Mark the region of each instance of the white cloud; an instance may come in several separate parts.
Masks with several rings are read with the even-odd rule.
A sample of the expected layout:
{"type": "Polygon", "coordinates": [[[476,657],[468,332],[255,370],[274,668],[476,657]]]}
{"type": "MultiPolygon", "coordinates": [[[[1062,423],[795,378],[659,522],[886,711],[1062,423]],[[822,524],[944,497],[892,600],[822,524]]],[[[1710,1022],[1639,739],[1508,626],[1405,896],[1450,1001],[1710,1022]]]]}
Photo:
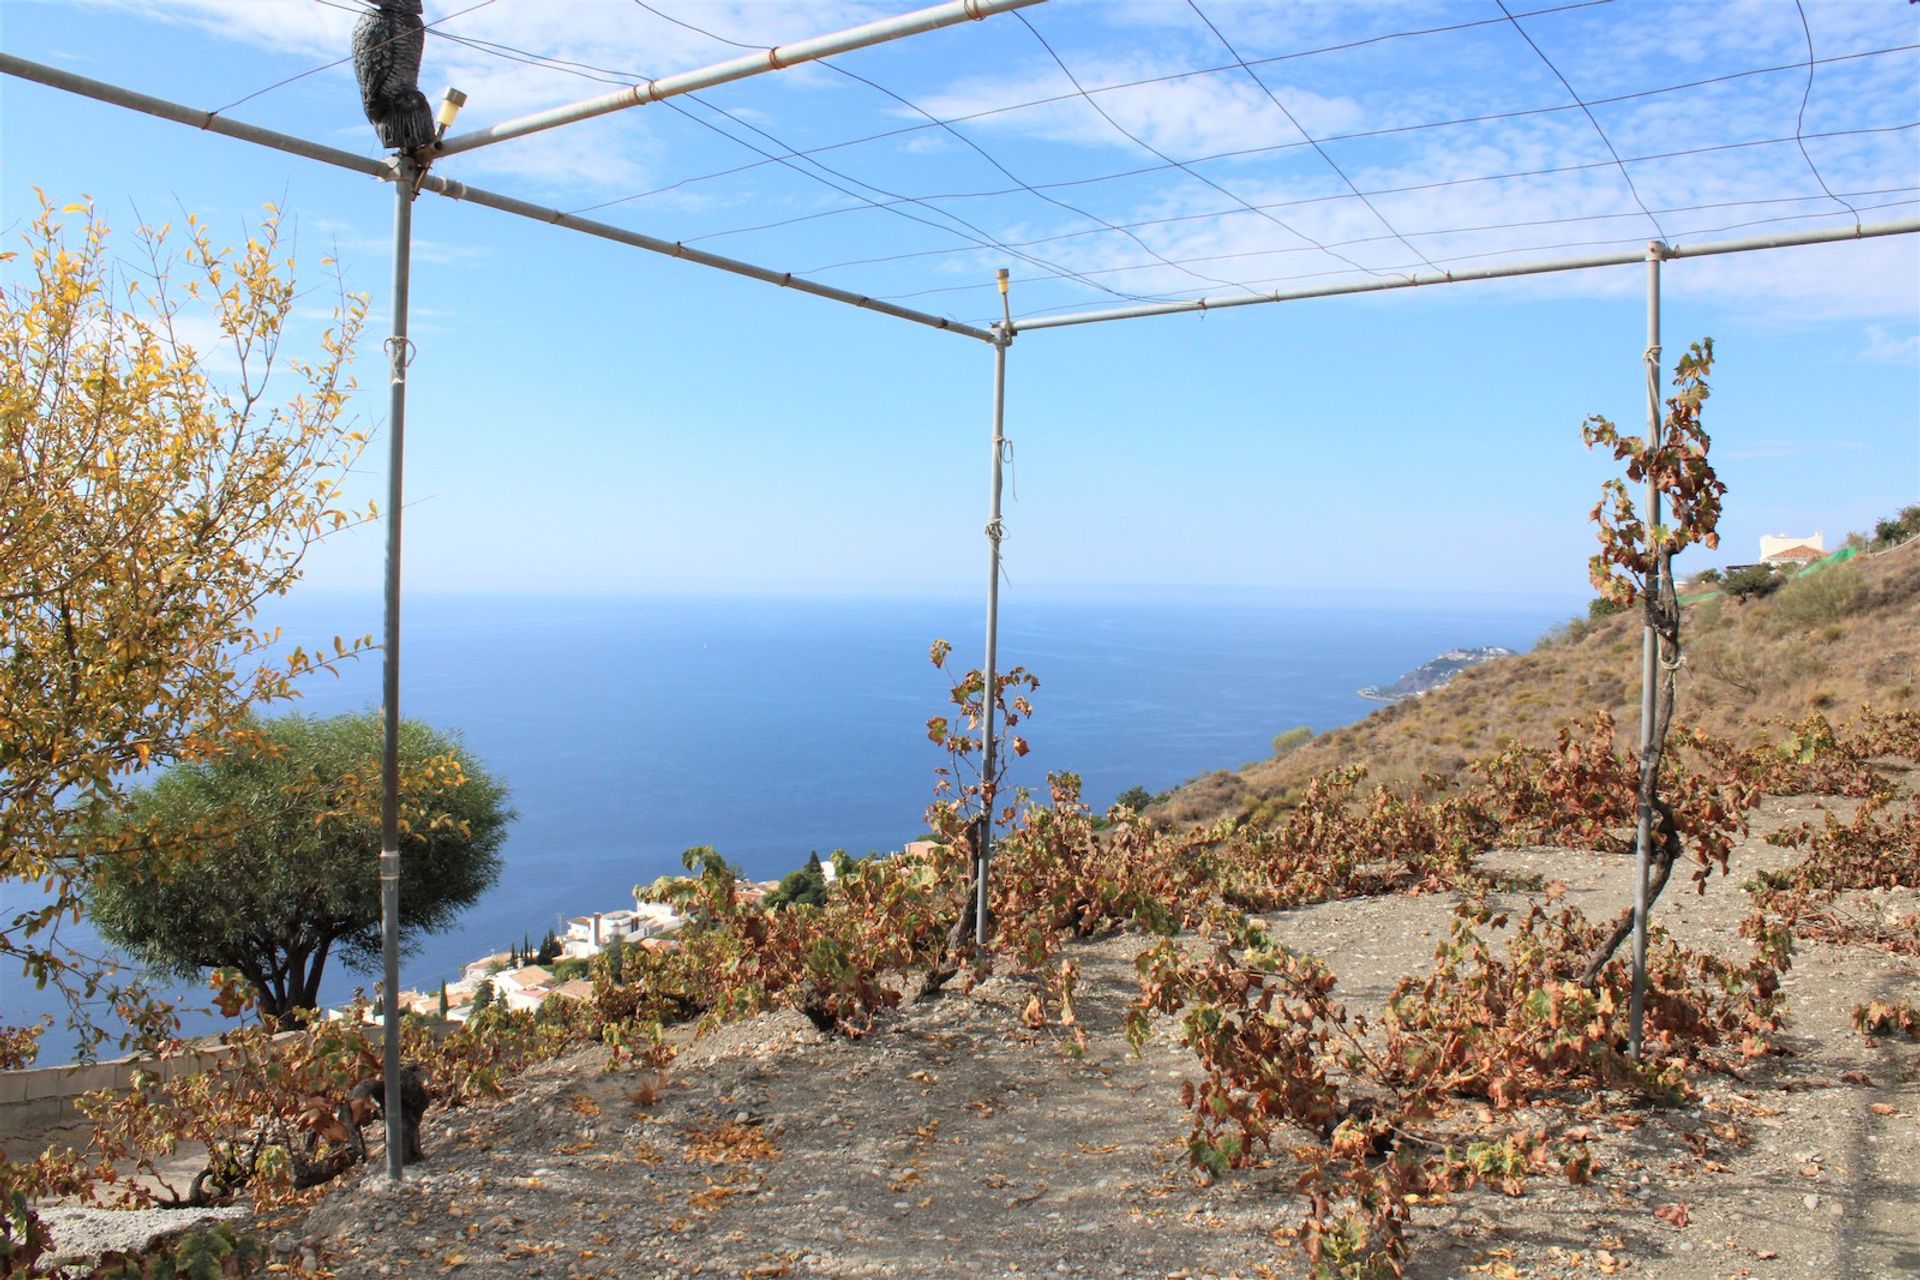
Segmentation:
{"type": "Polygon", "coordinates": [[[1920,332],[1897,337],[1887,326],[1874,325],[1867,328],[1867,343],[1859,358],[1867,362],[1911,365],[1920,363],[1920,332]]]}

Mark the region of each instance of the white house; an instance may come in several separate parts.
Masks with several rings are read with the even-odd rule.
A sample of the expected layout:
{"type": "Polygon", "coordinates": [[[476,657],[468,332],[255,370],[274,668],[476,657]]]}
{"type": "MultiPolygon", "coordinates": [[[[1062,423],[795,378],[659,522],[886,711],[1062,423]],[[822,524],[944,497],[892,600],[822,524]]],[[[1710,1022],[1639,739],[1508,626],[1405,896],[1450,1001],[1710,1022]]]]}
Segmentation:
{"type": "Polygon", "coordinates": [[[659,937],[673,932],[684,923],[684,918],[668,904],[655,902],[638,902],[633,915],[644,925],[640,937],[659,937]]]}
{"type": "Polygon", "coordinates": [[[508,967],[512,961],[512,956],[508,953],[495,953],[469,963],[463,968],[463,981],[470,982],[477,986],[478,982],[499,971],[508,967]]]}
{"type": "Polygon", "coordinates": [[[669,930],[680,923],[680,917],[665,904],[643,903],[633,910],[624,909],[571,918],[567,924],[567,932],[562,941],[563,954],[570,958],[590,957],[617,940],[631,943],[669,930]]]}
{"type": "Polygon", "coordinates": [[[495,974],[493,980],[497,996],[502,999],[509,1009],[522,1011],[535,1009],[543,1002],[554,981],[552,974],[542,967],[531,965],[495,974]]]}
{"type": "Polygon", "coordinates": [[[1816,530],[1809,538],[1780,534],[1763,535],[1760,539],[1760,558],[1764,563],[1805,562],[1823,557],[1827,552],[1822,531],[1816,530]]]}

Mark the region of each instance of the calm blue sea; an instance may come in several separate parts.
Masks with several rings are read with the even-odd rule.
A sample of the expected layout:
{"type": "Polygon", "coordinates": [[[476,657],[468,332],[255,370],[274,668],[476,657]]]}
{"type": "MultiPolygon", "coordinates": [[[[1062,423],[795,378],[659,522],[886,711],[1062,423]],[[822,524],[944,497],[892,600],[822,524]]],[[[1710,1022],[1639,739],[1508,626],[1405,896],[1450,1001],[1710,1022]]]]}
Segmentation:
{"type": "MultiPolygon", "coordinates": [[[[554,926],[562,916],[629,905],[632,886],[679,869],[682,849],[709,843],[758,879],[801,865],[809,852],[891,850],[920,833],[941,753],[925,737],[925,719],[947,710],[946,683],[926,656],[935,637],[953,641],[961,668],[979,663],[984,624],[978,602],[776,598],[565,599],[503,596],[409,599],[403,643],[403,713],[458,732],[471,752],[508,785],[517,812],[499,885],[450,932],[429,938],[403,966],[403,983],[426,990],[470,959],[554,926]]],[[[1322,731],[1357,720],[1372,708],[1354,689],[1391,680],[1449,647],[1498,643],[1525,651],[1565,608],[1362,608],[1185,598],[1148,602],[1009,602],[1002,613],[1001,666],[1024,665],[1041,679],[1016,780],[1038,787],[1049,770],[1074,770],[1097,808],[1134,783],[1158,792],[1196,774],[1264,757],[1273,734],[1300,723],[1322,731]]],[[[322,598],[280,611],[287,640],[312,646],[379,629],[378,602],[322,598]]],[[[378,655],[308,682],[299,709],[312,715],[369,708],[378,701],[378,655]]],[[[57,1009],[54,1001],[12,973],[1,979],[0,1021],[15,1023],[57,1009]]],[[[373,975],[330,971],[327,999],[344,999],[373,975]]],[[[72,1042],[57,1029],[43,1040],[42,1063],[63,1061],[72,1042]]],[[[7,885],[7,906],[17,909],[24,891],[7,885]]]]}

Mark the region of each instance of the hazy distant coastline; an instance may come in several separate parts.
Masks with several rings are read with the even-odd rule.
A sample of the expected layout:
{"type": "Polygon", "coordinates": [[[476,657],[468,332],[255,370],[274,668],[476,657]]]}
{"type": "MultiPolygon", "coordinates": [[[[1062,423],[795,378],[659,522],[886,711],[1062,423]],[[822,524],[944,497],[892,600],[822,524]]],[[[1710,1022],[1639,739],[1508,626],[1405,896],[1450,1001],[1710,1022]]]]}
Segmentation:
{"type": "Polygon", "coordinates": [[[1450,649],[1404,675],[1390,685],[1369,685],[1356,690],[1358,696],[1369,700],[1392,704],[1443,687],[1461,670],[1496,658],[1515,656],[1517,651],[1503,646],[1494,645],[1450,649]]]}

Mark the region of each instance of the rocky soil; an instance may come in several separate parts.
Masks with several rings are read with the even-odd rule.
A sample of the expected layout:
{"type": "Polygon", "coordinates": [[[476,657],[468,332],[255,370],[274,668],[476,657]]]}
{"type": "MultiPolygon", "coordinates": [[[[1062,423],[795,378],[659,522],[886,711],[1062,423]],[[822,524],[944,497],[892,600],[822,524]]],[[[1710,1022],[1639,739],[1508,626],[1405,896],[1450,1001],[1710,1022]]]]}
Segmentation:
{"type": "MultiPolygon", "coordinates": [[[[793,1013],[735,1024],[686,1047],[665,1076],[605,1072],[599,1048],[534,1069],[499,1103],[429,1115],[426,1161],[396,1187],[372,1166],[308,1210],[259,1219],[288,1267],[348,1277],[833,1277],[888,1276],[1255,1277],[1305,1274],[1297,1248],[1275,1234],[1301,1216],[1288,1156],[1204,1186],[1187,1166],[1179,1085],[1193,1074],[1193,1058],[1162,1033],[1136,1056],[1123,1036],[1141,938],[1124,936],[1075,945],[1084,1055],[1059,1033],[1021,1024],[1029,986],[1008,975],[905,1005],[860,1040],[827,1037],[793,1013]]],[[[1519,1198],[1481,1189],[1417,1210],[1412,1276],[1890,1277],[1920,1275],[1920,1044],[1869,1041],[1849,1027],[1852,1006],[1870,997],[1920,999],[1920,963],[1873,950],[1805,943],[1787,980],[1793,1012],[1783,1054],[1702,1083],[1697,1105],[1664,1110],[1613,1096],[1595,1123],[1601,1168],[1590,1186],[1535,1180],[1519,1198]]],[[[1376,1011],[1400,975],[1422,970],[1451,922],[1452,894],[1334,902],[1269,918],[1280,938],[1330,961],[1350,1006],[1376,1011]]],[[[1792,856],[1760,838],[1828,801],[1767,801],[1726,879],[1698,897],[1677,883],[1656,914],[1684,943],[1741,956],[1742,879],[1792,856]]],[[[1486,870],[1564,884],[1567,898],[1597,917],[1629,899],[1629,863],[1537,848],[1488,854],[1486,870]]],[[[1920,910],[1920,893],[1857,895],[1854,910],[1899,914],[1920,910]]],[[[111,1227],[90,1216],[54,1224],[68,1247],[111,1227]]]]}
{"type": "MultiPolygon", "coordinates": [[[[289,1258],[304,1250],[343,1277],[455,1274],[468,1277],[901,1276],[1245,1277],[1304,1274],[1297,1250],[1274,1233],[1299,1219],[1287,1157],[1205,1187],[1186,1165],[1179,1087],[1193,1059],[1162,1034],[1136,1057],[1122,1033],[1141,939],[1118,937],[1076,946],[1086,1053],[1077,1057],[1057,1031],[1031,1032],[1018,1017],[1029,988],[1009,976],[907,1005],[859,1041],[826,1037],[795,1014],[772,1015],[730,1027],[687,1048],[664,1078],[602,1072],[602,1050],[537,1068],[501,1103],[432,1117],[428,1160],[397,1187],[369,1171],[304,1215],[264,1223],[289,1258]]],[[[1920,1044],[1869,1042],[1848,1025],[1853,1004],[1871,997],[1920,997],[1920,964],[1882,952],[1806,943],[1787,982],[1794,1009],[1784,1054],[1703,1083],[1697,1106],[1663,1110],[1615,1098],[1598,1125],[1601,1170],[1588,1187],[1536,1180],[1520,1198],[1480,1189],[1419,1210],[1414,1276],[1888,1277],[1920,1274],[1920,1044]]],[[[1350,1005],[1377,1008],[1399,975],[1423,968],[1452,918],[1450,894],[1336,902],[1272,917],[1281,938],[1331,960],[1350,1005]]],[[[1743,877],[1791,856],[1759,838],[1821,802],[1769,801],[1735,859],[1734,876],[1697,897],[1676,886],[1657,915],[1683,941],[1738,956],[1743,877]]],[[[1629,898],[1630,865],[1562,851],[1524,850],[1489,854],[1488,868],[1564,882],[1570,900],[1596,915],[1629,898]]],[[[1920,894],[1862,895],[1860,911],[1914,912],[1920,894]]]]}

